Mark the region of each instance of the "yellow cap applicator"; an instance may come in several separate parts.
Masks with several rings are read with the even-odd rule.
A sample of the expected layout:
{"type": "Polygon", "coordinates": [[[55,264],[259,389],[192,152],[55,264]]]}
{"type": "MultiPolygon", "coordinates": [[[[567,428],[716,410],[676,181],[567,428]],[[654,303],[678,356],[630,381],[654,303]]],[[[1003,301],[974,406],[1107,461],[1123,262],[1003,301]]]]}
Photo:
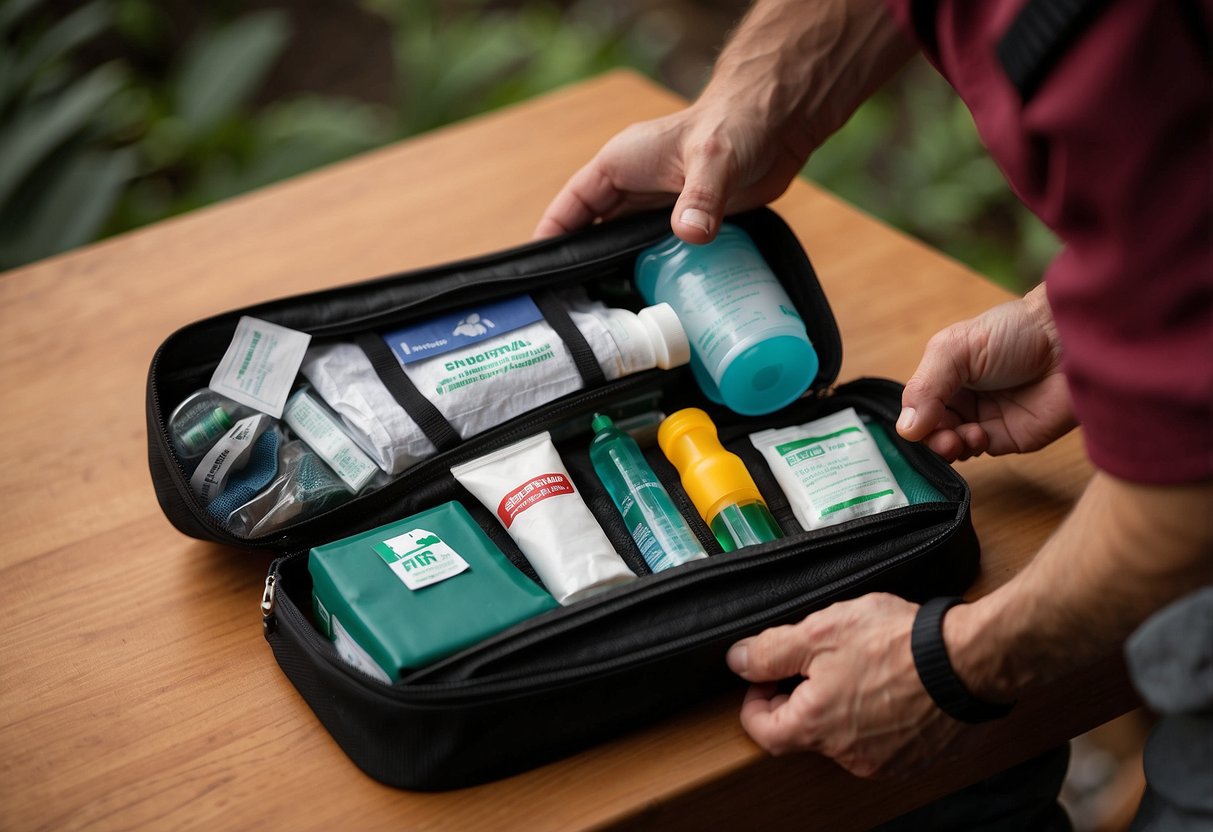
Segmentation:
{"type": "Polygon", "coordinates": [[[676,412],[663,421],[658,432],[658,444],[679,473],[684,490],[725,551],[729,552],[746,546],[778,539],[782,533],[743,462],[738,456],[725,450],[719,441],[715,425],[704,411],[697,408],[687,408],[676,412]]]}

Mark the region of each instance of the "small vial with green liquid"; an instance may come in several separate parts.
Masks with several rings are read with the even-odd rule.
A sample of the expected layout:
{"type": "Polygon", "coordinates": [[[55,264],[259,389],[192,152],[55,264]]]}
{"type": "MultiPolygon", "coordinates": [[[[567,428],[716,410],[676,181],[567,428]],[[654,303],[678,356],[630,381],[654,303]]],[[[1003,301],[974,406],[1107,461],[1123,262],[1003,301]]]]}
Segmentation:
{"type": "Polygon", "coordinates": [[[631,436],[615,427],[610,417],[596,413],[591,423],[595,435],[589,449],[590,458],[596,473],[615,504],[644,559],[654,573],[693,560],[707,557],[704,549],[649,465],[638,445],[631,436]]]}
{"type": "Polygon", "coordinates": [[[739,456],[724,449],[719,440],[715,426],[707,414],[698,408],[686,408],[669,416],[658,429],[658,441],[663,452],[678,471],[685,491],[725,552],[779,539],[784,535],[739,456]]]}

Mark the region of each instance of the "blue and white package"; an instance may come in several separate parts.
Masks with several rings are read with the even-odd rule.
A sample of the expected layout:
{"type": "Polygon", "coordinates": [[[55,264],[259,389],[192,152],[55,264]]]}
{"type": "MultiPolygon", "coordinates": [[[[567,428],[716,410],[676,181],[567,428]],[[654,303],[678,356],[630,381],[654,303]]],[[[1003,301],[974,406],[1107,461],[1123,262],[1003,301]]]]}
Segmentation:
{"type": "Polygon", "coordinates": [[[529,295],[519,295],[434,317],[384,335],[384,339],[402,365],[407,366],[428,358],[467,348],[486,340],[493,339],[542,320],[542,314],[529,295]]]}

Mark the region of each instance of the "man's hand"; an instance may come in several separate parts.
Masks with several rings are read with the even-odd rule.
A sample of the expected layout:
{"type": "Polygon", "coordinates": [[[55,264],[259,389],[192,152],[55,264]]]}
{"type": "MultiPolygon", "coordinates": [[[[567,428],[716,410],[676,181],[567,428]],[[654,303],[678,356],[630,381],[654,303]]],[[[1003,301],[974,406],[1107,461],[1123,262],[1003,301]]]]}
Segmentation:
{"type": "Polygon", "coordinates": [[[903,410],[897,424],[898,432],[908,440],[922,440],[937,453],[952,461],[988,452],[993,455],[1028,452],[1040,449],[1076,427],[1068,387],[1061,370],[1061,347],[1042,284],[1022,299],[999,305],[975,318],[952,325],[931,337],[917,371],[907,384],[903,397],[903,410]]]}
{"type": "Polygon", "coordinates": [[[889,594],[871,594],[856,600],[835,604],[792,626],[776,627],[733,645],[727,659],[732,670],[753,683],[741,710],[742,726],[758,744],[772,754],[811,750],[827,755],[853,774],[868,777],[898,774],[938,761],[940,753],[954,743],[963,726],[937,709],[918,679],[910,648],[910,633],[918,606],[889,594]],[[790,694],[778,693],[773,682],[791,678],[800,680],[790,694]]]}
{"type": "Polygon", "coordinates": [[[725,213],[761,206],[782,194],[814,149],[840,127],[859,104],[912,55],[915,46],[900,33],[883,0],[757,0],[716,64],[711,81],[695,104],[673,115],[631,126],[608,142],[588,164],[574,174],[546,210],[534,233],[536,237],[552,236],[638,210],[674,205],[670,223],[674,233],[689,243],[706,243],[715,238],[725,213]]]}
{"type": "Polygon", "coordinates": [[[573,176],[549,206],[535,231],[535,237],[548,237],[573,230],[599,220],[675,203],[670,226],[679,237],[695,244],[713,240],[725,214],[763,205],[782,194],[807,159],[808,149],[776,131],[762,115],[744,101],[730,101],[728,92],[702,99],[688,109],[660,119],[632,125],[609,141],[589,163],[573,176]]]}

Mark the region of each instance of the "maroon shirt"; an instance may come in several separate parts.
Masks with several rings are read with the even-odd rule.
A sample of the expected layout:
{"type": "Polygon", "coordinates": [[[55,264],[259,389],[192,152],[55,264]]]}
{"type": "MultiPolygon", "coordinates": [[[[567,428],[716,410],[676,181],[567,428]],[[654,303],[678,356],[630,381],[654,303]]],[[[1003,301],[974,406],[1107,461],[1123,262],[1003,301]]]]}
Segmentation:
{"type": "MultiPolygon", "coordinates": [[[[1020,199],[1060,236],[1066,247],[1046,272],[1046,289],[1063,347],[1063,366],[1091,460],[1113,476],[1144,483],[1179,484],[1213,477],[1213,231],[1210,111],[1213,106],[1213,85],[1206,53],[1211,4],[1176,0],[1110,0],[1097,6],[1026,86],[998,55],[999,44],[1026,7],[1026,0],[946,0],[931,4],[889,0],[897,17],[909,28],[916,26],[928,57],[968,105],[983,141],[1020,199]]],[[[1039,47],[1043,38],[1032,33],[1029,45],[1039,47]]]]}

